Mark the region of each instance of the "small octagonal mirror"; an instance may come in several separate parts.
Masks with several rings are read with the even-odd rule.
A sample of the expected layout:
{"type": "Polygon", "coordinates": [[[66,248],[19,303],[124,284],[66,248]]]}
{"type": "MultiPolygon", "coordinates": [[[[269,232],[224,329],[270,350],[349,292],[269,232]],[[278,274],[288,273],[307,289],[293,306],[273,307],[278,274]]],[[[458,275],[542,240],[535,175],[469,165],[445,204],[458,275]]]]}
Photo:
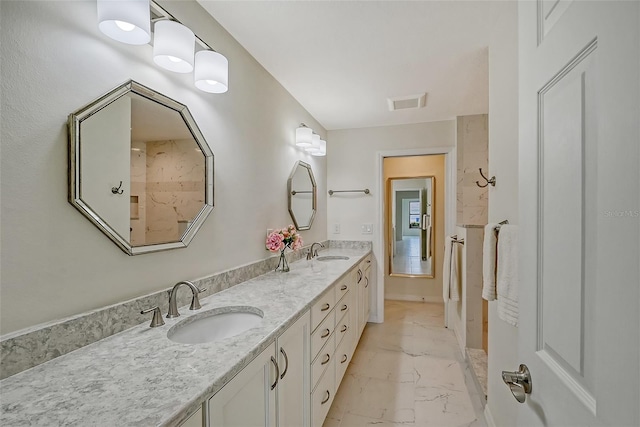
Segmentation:
{"type": "Polygon", "coordinates": [[[311,166],[305,162],[297,161],[290,175],[287,183],[288,199],[288,208],[294,224],[298,230],[307,230],[311,228],[316,212],[316,183],[311,166]]]}
{"type": "Polygon", "coordinates": [[[125,252],[132,255],[184,247],[188,245],[213,208],[213,154],[186,106],[138,83],[129,81],[69,116],[69,201],[125,252]]]}

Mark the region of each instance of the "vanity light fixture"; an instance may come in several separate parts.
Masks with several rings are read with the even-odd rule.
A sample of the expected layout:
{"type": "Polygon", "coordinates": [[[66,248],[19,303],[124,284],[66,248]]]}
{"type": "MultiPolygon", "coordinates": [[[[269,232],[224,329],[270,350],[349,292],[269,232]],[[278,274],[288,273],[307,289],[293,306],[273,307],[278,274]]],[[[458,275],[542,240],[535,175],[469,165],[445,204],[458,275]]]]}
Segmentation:
{"type": "Polygon", "coordinates": [[[165,69],[179,73],[188,73],[194,71],[194,83],[197,88],[209,93],[224,93],[228,91],[228,59],[216,51],[175,18],[154,0],[97,0],[98,20],[100,30],[111,38],[124,43],[142,45],[151,42],[151,23],[154,23],[153,59],[156,64],[165,69]],[[201,49],[195,54],[196,47],[201,49]]]}
{"type": "Polygon", "coordinates": [[[320,145],[319,148],[316,150],[311,152],[311,155],[316,156],[326,156],[326,142],[325,140],[321,140],[319,141],[320,145]]]}
{"type": "Polygon", "coordinates": [[[211,93],[225,93],[228,89],[228,62],[227,58],[217,52],[209,50],[203,50],[195,53],[195,67],[194,76],[195,86],[199,89],[211,93]]]}
{"type": "Polygon", "coordinates": [[[296,146],[315,156],[326,156],[326,141],[322,140],[319,134],[314,133],[312,129],[308,127],[303,123],[296,129],[295,140],[296,146]]]}
{"type": "Polygon", "coordinates": [[[297,146],[303,148],[308,147],[312,145],[312,137],[313,133],[312,129],[308,127],[303,123],[299,125],[301,126],[296,129],[296,138],[295,138],[297,146]]]}
{"type": "Polygon", "coordinates": [[[195,34],[187,27],[177,22],[169,20],[163,20],[155,23],[154,30],[154,43],[153,50],[154,62],[162,68],[179,73],[188,73],[194,70],[195,34]]]}
{"type": "Polygon", "coordinates": [[[314,133],[312,136],[312,141],[311,145],[305,147],[305,151],[309,153],[313,152],[319,149],[320,147],[320,135],[314,133]]]}
{"type": "Polygon", "coordinates": [[[151,26],[149,0],[97,0],[98,27],[106,35],[115,40],[125,43],[135,45],[143,45],[149,43],[151,39],[151,26]]]}

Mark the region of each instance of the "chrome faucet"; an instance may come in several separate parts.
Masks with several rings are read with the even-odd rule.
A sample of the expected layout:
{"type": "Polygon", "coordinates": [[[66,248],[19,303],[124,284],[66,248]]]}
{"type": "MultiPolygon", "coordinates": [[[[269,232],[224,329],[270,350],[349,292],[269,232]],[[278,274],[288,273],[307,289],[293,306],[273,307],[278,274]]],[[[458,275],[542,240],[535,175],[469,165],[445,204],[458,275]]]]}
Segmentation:
{"type": "Polygon", "coordinates": [[[311,246],[311,247],[308,253],[307,254],[307,260],[309,260],[313,258],[314,257],[318,256],[318,252],[316,248],[315,252],[314,249],[315,245],[318,245],[323,248],[325,247],[322,243],[318,242],[314,242],[311,246]]]}
{"type": "Polygon", "coordinates": [[[189,308],[191,310],[197,310],[201,308],[199,300],[198,294],[205,291],[207,289],[200,289],[193,284],[192,282],[188,281],[180,281],[175,285],[169,293],[169,307],[168,312],[166,316],[168,318],[172,318],[180,316],[177,306],[177,290],[182,284],[189,286],[192,292],[192,299],[191,304],[189,308]]]}

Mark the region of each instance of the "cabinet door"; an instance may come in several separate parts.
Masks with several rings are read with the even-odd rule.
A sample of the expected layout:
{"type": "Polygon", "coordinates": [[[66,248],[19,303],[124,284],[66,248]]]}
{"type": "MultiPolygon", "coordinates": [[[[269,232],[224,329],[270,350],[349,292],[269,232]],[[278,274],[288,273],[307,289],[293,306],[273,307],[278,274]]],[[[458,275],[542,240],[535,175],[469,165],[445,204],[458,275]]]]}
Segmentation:
{"type": "Polygon", "coordinates": [[[307,312],[283,333],[277,339],[278,364],[280,368],[280,375],[277,390],[277,414],[279,427],[308,427],[310,411],[310,313],[307,312]]]}
{"type": "Polygon", "coordinates": [[[276,390],[271,388],[276,381],[276,371],[275,366],[271,359],[275,353],[275,343],[267,348],[209,400],[210,427],[276,427],[276,390]]]}
{"type": "Polygon", "coordinates": [[[365,309],[364,323],[366,324],[368,321],[370,313],[371,301],[370,297],[371,291],[371,270],[370,265],[365,269],[364,278],[364,283],[365,293],[364,297],[365,309]]]}

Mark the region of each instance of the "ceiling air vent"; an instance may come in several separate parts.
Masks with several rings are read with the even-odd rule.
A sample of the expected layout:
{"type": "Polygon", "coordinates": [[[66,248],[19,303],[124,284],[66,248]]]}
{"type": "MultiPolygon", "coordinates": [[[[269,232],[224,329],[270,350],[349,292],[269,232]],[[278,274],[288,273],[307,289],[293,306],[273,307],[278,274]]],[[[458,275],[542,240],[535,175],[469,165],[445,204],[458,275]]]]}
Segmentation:
{"type": "Polygon", "coordinates": [[[426,93],[421,93],[423,94],[412,95],[400,97],[388,98],[388,107],[390,111],[405,109],[415,109],[424,107],[426,102],[426,93]]]}

